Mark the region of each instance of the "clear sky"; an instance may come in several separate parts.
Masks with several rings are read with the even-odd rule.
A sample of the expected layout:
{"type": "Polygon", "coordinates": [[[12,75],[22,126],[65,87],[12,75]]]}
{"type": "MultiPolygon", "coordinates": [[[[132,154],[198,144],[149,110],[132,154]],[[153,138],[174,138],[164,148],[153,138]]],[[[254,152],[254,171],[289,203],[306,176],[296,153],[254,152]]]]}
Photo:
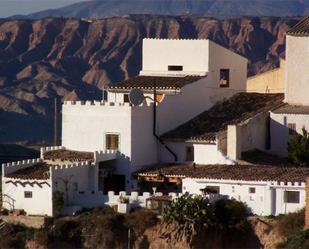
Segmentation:
{"type": "Polygon", "coordinates": [[[65,6],[74,3],[84,1],[82,0],[0,0],[0,18],[6,17],[18,14],[27,14],[35,12],[42,10],[56,8],[65,6]]]}

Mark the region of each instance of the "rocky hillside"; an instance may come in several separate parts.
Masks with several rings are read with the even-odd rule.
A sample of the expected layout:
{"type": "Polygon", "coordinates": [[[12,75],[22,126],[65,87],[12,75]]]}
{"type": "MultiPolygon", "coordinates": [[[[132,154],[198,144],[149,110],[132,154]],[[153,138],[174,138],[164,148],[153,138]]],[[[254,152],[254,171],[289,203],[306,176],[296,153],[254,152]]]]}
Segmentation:
{"type": "Polygon", "coordinates": [[[61,8],[50,10],[46,10],[31,14],[24,17],[31,18],[42,18],[50,16],[57,17],[73,17],[77,18],[98,17],[105,17],[120,16],[134,14],[170,15],[187,15],[210,16],[220,17],[253,16],[298,16],[308,14],[309,6],[309,0],[133,0],[97,0],[95,1],[84,1],[61,8]]]}
{"type": "Polygon", "coordinates": [[[208,38],[250,59],[249,73],[253,74],[270,69],[276,65],[279,56],[284,54],[285,46],[285,32],[299,20],[299,18],[240,18],[220,20],[211,18],[197,17],[138,16],[100,19],[89,21],[84,20],[57,18],[49,18],[38,20],[0,20],[0,141],[12,142],[21,141],[36,142],[51,141],[52,133],[52,121],[53,99],[57,97],[68,100],[87,99],[96,99],[101,98],[101,90],[105,85],[114,84],[138,73],[141,68],[141,53],[142,39],[146,37],[169,38],[208,38]]]}

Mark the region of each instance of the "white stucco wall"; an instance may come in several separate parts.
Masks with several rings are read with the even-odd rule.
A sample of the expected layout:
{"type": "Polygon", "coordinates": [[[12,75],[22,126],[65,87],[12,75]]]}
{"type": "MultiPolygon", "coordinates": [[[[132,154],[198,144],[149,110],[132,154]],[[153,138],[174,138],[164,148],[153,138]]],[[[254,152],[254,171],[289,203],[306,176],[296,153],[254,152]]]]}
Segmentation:
{"type": "Polygon", "coordinates": [[[204,111],[208,110],[211,107],[218,101],[228,98],[240,91],[246,91],[247,61],[246,59],[212,42],[209,42],[210,45],[209,70],[206,77],[198,81],[183,87],[180,94],[174,95],[166,95],[162,102],[158,106],[158,130],[160,134],[162,134],[193,118],[204,111]],[[220,88],[219,80],[220,78],[220,69],[230,69],[230,83],[228,88],[220,88]],[[181,109],[181,111],[176,111],[181,109]]]}
{"type": "Polygon", "coordinates": [[[301,105],[309,105],[309,100],[308,96],[309,88],[309,71],[308,73],[309,63],[308,55],[309,49],[309,37],[304,36],[300,37],[291,36],[287,35],[286,42],[286,57],[285,94],[285,101],[290,104],[301,105]]]}
{"type": "Polygon", "coordinates": [[[182,40],[177,39],[173,40],[167,39],[143,39],[143,59],[141,75],[154,74],[197,74],[204,73],[204,74],[208,71],[209,49],[209,40],[182,40]],[[183,71],[168,71],[168,65],[178,65],[183,66],[183,71]]]}
{"type": "MultiPolygon", "coordinates": [[[[178,158],[178,162],[182,163],[186,162],[186,146],[193,146],[194,152],[194,163],[199,164],[226,164],[228,165],[235,164],[235,162],[224,155],[218,148],[217,144],[198,143],[182,142],[172,142],[170,141],[165,143],[171,150],[177,154],[178,158]]],[[[161,146],[160,151],[160,160],[163,162],[167,162],[171,163],[174,162],[174,158],[166,149],[161,146]]]]}
{"type": "Polygon", "coordinates": [[[287,128],[288,123],[295,123],[296,125],[296,131],[301,134],[302,132],[302,127],[305,127],[308,131],[309,127],[309,115],[303,114],[281,114],[271,113],[270,129],[271,133],[271,151],[276,154],[280,156],[287,156],[287,148],[288,142],[291,137],[289,134],[288,126],[287,128]],[[285,124],[285,120],[286,118],[286,122],[285,124]]]}
{"type": "Polygon", "coordinates": [[[236,163],[223,154],[218,148],[217,144],[194,144],[194,162],[197,164],[224,164],[231,165],[236,163]]]}
{"type": "Polygon", "coordinates": [[[3,206],[9,210],[18,209],[22,209],[29,215],[46,215],[51,216],[53,215],[52,198],[52,184],[50,180],[20,180],[3,177],[2,179],[3,185],[3,206]],[[24,198],[24,191],[32,191],[32,198],[24,198]],[[37,183],[41,183],[41,185],[35,184],[37,183]],[[16,182],[15,184],[10,181],[16,182]],[[5,182],[9,181],[8,183],[5,182]]]}
{"type": "Polygon", "coordinates": [[[132,165],[131,172],[140,169],[142,166],[154,164],[158,162],[158,147],[159,145],[157,140],[153,134],[153,106],[152,104],[149,106],[140,106],[132,107],[132,119],[131,124],[132,122],[131,145],[131,159],[132,165]]]}
{"type": "Polygon", "coordinates": [[[80,151],[88,151],[92,152],[98,150],[102,150],[106,149],[105,135],[109,133],[119,134],[119,153],[117,155],[117,164],[115,174],[124,174],[128,179],[130,176],[131,152],[131,131],[132,107],[127,103],[112,103],[94,102],[94,105],[87,101],[85,105],[80,102],[73,104],[70,102],[65,102],[62,107],[62,145],[68,149],[80,151]]]}
{"type": "Polygon", "coordinates": [[[220,194],[229,198],[233,198],[246,204],[251,210],[255,214],[264,216],[284,214],[290,212],[294,212],[304,207],[305,205],[305,182],[300,185],[296,182],[294,187],[290,182],[286,186],[284,183],[270,182],[246,181],[225,180],[205,179],[200,179],[186,178],[182,180],[183,186],[183,193],[188,192],[191,194],[202,194],[200,190],[208,186],[220,186],[220,194]],[[296,204],[292,203],[284,203],[284,190],[293,191],[300,191],[300,202],[296,204]],[[257,191],[253,194],[249,193],[249,187],[254,187],[257,191]]]}
{"type": "Polygon", "coordinates": [[[95,186],[96,168],[96,165],[81,163],[74,164],[68,165],[55,166],[51,168],[51,172],[53,185],[53,191],[59,191],[65,194],[66,204],[70,206],[71,199],[75,191],[82,191],[80,192],[89,191],[95,191],[97,186],[95,186]]]}
{"type": "Polygon", "coordinates": [[[241,150],[242,152],[247,151],[254,149],[265,150],[266,148],[268,125],[269,112],[264,113],[260,113],[257,115],[245,121],[240,125],[241,133],[241,150]]]}
{"type": "Polygon", "coordinates": [[[247,72],[247,65],[248,61],[246,58],[239,55],[209,40],[209,70],[208,74],[213,74],[212,78],[214,86],[218,86],[220,75],[220,69],[230,69],[230,88],[235,93],[239,90],[246,90],[247,72]]]}

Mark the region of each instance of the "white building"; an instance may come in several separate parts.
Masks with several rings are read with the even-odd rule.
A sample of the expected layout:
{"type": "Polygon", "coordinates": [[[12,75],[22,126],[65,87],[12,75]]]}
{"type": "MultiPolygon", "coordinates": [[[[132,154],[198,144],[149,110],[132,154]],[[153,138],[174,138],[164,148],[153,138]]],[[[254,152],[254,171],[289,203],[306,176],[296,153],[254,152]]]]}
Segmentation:
{"type": "MultiPolygon", "coordinates": [[[[82,151],[89,151],[109,149],[116,149],[120,151],[121,157],[117,158],[115,174],[111,178],[118,178],[117,184],[125,185],[127,191],[132,190],[131,173],[148,165],[153,165],[161,161],[161,150],[165,153],[172,153],[161,142],[160,135],[177,127],[193,118],[197,115],[213,106],[218,101],[227,98],[240,91],[246,91],[247,59],[240,56],[208,40],[177,40],[143,39],[143,66],[140,75],[124,81],[109,88],[106,101],[98,102],[65,102],[63,106],[62,133],[62,145],[68,149],[82,151]],[[138,106],[129,105],[128,93],[134,88],[141,89],[147,97],[142,105],[138,106]],[[154,120],[154,107],[151,99],[154,95],[154,85],[156,89],[156,98],[158,102],[156,108],[156,120],[154,120]]],[[[112,187],[103,191],[113,190],[117,186],[112,187]]],[[[175,161],[183,160],[177,158],[172,154],[175,161]]]]}
{"type": "Polygon", "coordinates": [[[70,152],[61,147],[52,147],[42,148],[41,153],[41,158],[31,160],[27,160],[4,164],[2,166],[2,198],[3,206],[9,210],[17,209],[22,210],[31,215],[44,215],[53,216],[55,212],[53,204],[53,194],[57,191],[63,192],[64,201],[64,205],[68,207],[73,213],[75,207],[73,197],[75,193],[93,192],[92,193],[98,192],[98,176],[100,172],[108,174],[109,170],[107,164],[116,158],[117,151],[95,151],[94,153],[76,152],[70,152]]]}
{"type": "Polygon", "coordinates": [[[271,132],[272,136],[271,143],[271,151],[276,154],[282,156],[287,156],[287,149],[288,141],[295,132],[300,133],[303,127],[309,130],[309,100],[308,96],[309,90],[309,72],[308,74],[309,58],[306,56],[309,51],[309,17],[306,17],[295,26],[291,30],[287,32],[286,41],[286,59],[285,82],[285,105],[271,112],[271,132]]]}
{"type": "Polygon", "coordinates": [[[283,214],[296,211],[304,207],[306,195],[305,190],[305,185],[306,177],[309,173],[309,168],[288,168],[276,166],[248,165],[228,166],[230,165],[199,165],[177,164],[172,166],[167,164],[163,165],[159,165],[155,168],[146,170],[142,170],[136,174],[139,180],[154,181],[163,182],[172,184],[173,183],[182,182],[182,193],[187,192],[191,194],[205,194],[205,189],[211,189],[213,194],[216,193],[218,198],[223,198],[234,199],[244,202],[248,208],[248,212],[262,216],[283,214]]]}
{"type": "MultiPolygon", "coordinates": [[[[106,98],[102,101],[80,101],[64,102],[62,108],[62,147],[42,149],[40,159],[3,165],[2,183],[4,206],[10,209],[23,209],[29,214],[54,215],[53,196],[56,191],[63,192],[65,201],[64,213],[71,213],[80,207],[93,207],[116,204],[119,194],[136,190],[147,191],[142,195],[132,191],[129,197],[131,203],[137,206],[145,206],[152,183],[162,183],[165,188],[164,193],[172,192],[170,189],[197,194],[201,193],[200,189],[210,186],[217,188],[219,194],[246,202],[251,212],[261,215],[278,214],[297,210],[304,205],[305,188],[304,183],[309,171],[304,169],[263,166],[238,165],[244,152],[256,149],[284,154],[284,144],[288,138],[281,131],[282,108],[291,109],[289,105],[283,106],[283,94],[246,93],[247,60],[240,56],[208,40],[177,40],[143,39],[143,65],[140,75],[119,83],[106,89],[106,98]],[[140,105],[132,105],[129,101],[129,94],[132,89],[140,89],[145,97],[140,105]],[[136,177],[146,183],[136,181],[136,177]],[[162,164],[166,165],[162,168],[157,166],[162,164]]],[[[287,56],[287,73],[289,73],[289,65],[287,56]]],[[[286,100],[293,99],[290,95],[286,100]]],[[[304,118],[298,122],[304,123],[304,118]]]]}

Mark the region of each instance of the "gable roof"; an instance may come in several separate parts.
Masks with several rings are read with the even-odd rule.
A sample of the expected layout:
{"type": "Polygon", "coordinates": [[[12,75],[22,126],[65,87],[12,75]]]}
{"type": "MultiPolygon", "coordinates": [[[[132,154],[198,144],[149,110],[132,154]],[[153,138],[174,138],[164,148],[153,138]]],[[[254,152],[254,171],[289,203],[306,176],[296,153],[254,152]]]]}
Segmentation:
{"type": "Polygon", "coordinates": [[[228,99],[217,103],[208,110],[200,114],[191,120],[181,125],[175,129],[162,135],[163,139],[197,140],[204,141],[214,140],[217,133],[221,132],[226,130],[228,125],[236,124],[246,120],[254,116],[259,113],[271,110],[282,104],[283,98],[283,94],[272,94],[250,93],[238,93],[228,99]]]}
{"type": "Polygon", "coordinates": [[[308,115],[309,113],[309,106],[305,106],[293,105],[286,104],[272,111],[272,112],[276,114],[303,114],[308,115]]]}
{"type": "Polygon", "coordinates": [[[222,180],[231,180],[254,181],[271,181],[294,182],[305,182],[307,177],[309,176],[309,168],[301,167],[284,167],[280,166],[258,165],[195,165],[195,166],[188,164],[163,164],[151,168],[138,171],[134,174],[138,176],[156,176],[175,177],[184,178],[188,177],[193,178],[202,178],[222,180]]]}
{"type": "Polygon", "coordinates": [[[292,36],[309,36],[309,16],[306,16],[299,22],[289,30],[286,34],[292,36]]]}
{"type": "Polygon", "coordinates": [[[178,90],[185,86],[186,85],[190,84],[199,80],[206,76],[182,76],[178,77],[158,76],[135,76],[135,77],[125,80],[121,82],[116,85],[112,86],[109,87],[110,90],[129,90],[133,88],[137,88],[145,90],[152,90],[155,85],[158,90],[178,90]]]}

